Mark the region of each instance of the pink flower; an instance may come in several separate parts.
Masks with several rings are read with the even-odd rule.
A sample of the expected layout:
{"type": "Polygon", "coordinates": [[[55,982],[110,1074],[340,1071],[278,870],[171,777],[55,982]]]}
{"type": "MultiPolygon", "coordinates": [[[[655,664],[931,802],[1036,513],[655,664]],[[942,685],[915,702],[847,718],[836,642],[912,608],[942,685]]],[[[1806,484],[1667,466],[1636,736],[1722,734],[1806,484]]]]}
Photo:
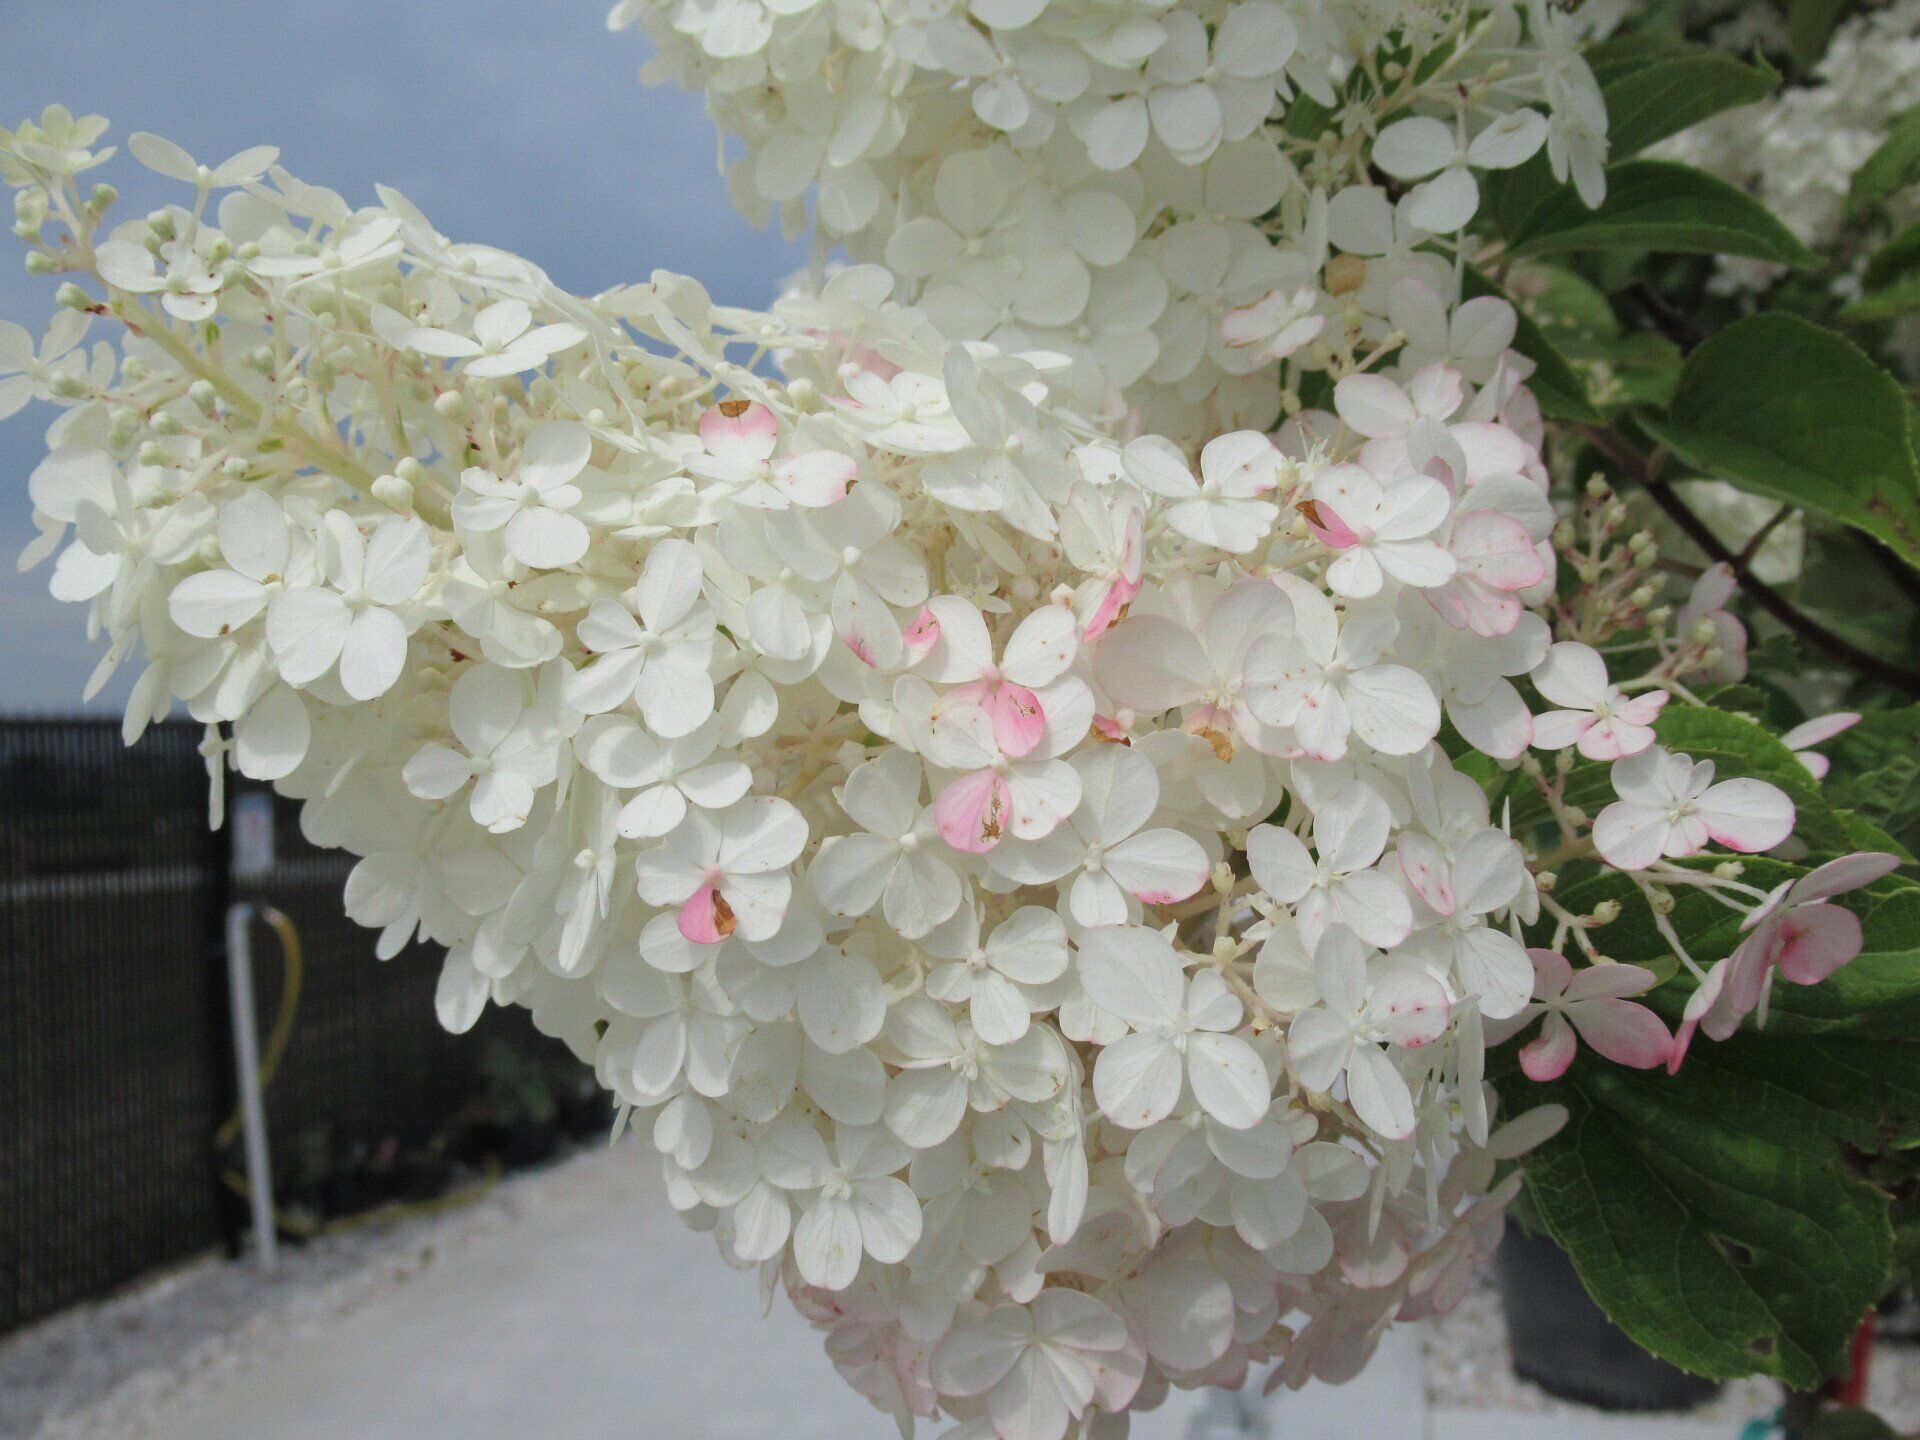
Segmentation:
{"type": "Polygon", "coordinates": [[[728,486],[735,502],[760,509],[781,510],[791,506],[822,507],[844,499],[858,475],[858,464],[850,456],[822,448],[774,461],[779,426],[772,410],[758,402],[733,397],[704,410],[697,429],[706,453],[688,461],[693,473],[728,486]]]}
{"type": "Polygon", "coordinates": [[[1547,700],[1564,708],[1539,714],[1534,720],[1533,746],[1554,751],[1575,744],[1582,755],[1593,760],[1610,761],[1644,752],[1654,741],[1653,723],[1669,697],[1662,689],[1631,698],[1609,682],[1604,662],[1594,649],[1574,641],[1554,644],[1533,674],[1534,685],[1547,700]]]}
{"type": "Polygon", "coordinates": [[[1656,745],[1615,763],[1611,779],[1620,799],[1602,810],[1593,827],[1593,840],[1604,859],[1621,870],[1643,870],[1661,857],[1682,858],[1699,853],[1710,839],[1743,854],[1764,851],[1779,845],[1792,831],[1795,815],[1793,804],[1778,788],[1757,779],[1739,778],[1713,783],[1713,761],[1693,762],[1689,755],[1670,754],[1656,745]]]}
{"type": "Polygon", "coordinates": [[[1720,683],[1738,682],[1746,675],[1748,635],[1744,624],[1726,609],[1737,584],[1732,568],[1724,563],[1708,567],[1697,579],[1687,601],[1677,616],[1675,632],[1683,643],[1704,644],[1721,652],[1713,663],[1692,667],[1705,678],[1720,683]],[[1710,628],[1709,637],[1702,642],[1694,633],[1703,620],[1710,628]]]}
{"type": "Polygon", "coordinates": [[[1061,677],[1077,651],[1077,624],[1072,612],[1060,606],[1043,606],[1025,618],[1009,638],[997,662],[984,618],[977,608],[958,596],[938,596],[931,600],[908,634],[910,646],[932,633],[920,671],[926,679],[953,684],[937,707],[976,706],[989,717],[998,749],[1009,759],[1028,755],[1040,741],[1046,723],[1042,704],[1036,692],[1061,677]]]}
{"type": "Polygon", "coordinates": [[[1815,779],[1824,779],[1832,763],[1826,756],[1812,751],[1810,747],[1833,738],[1856,725],[1863,718],[1858,712],[1835,712],[1815,717],[1787,731],[1781,738],[1815,779]]]}
{"type": "Polygon", "coordinates": [[[1540,582],[1546,568],[1525,527],[1511,516],[1486,511],[1459,515],[1446,545],[1456,562],[1456,573],[1447,585],[1426,591],[1426,598],[1450,625],[1488,637],[1508,634],[1517,623],[1523,607],[1514,593],[1540,582]]]}
{"type": "Polygon", "coordinates": [[[1747,1014],[1759,1012],[1762,1024],[1775,972],[1795,984],[1817,984],[1859,955],[1863,941],[1860,919],[1850,911],[1824,902],[1836,895],[1868,885],[1899,867],[1899,857],[1882,852],[1863,852],[1831,861],[1792,881],[1784,882],[1741,925],[1750,934],[1732,955],[1715,964],[1685,1008],[1668,1069],[1676,1072],[1697,1029],[1719,1042],[1731,1036],[1747,1014]]]}
{"type": "Polygon", "coordinates": [[[1487,1022],[1487,1042],[1493,1045],[1513,1036],[1536,1017],[1545,1016],[1540,1033],[1519,1050],[1522,1071],[1535,1082],[1556,1079],[1569,1068],[1581,1039],[1606,1059],[1634,1068],[1653,1069],[1667,1062],[1675,1041],[1653,1011],[1624,997],[1642,994],[1658,982],[1655,975],[1642,967],[1616,963],[1590,966],[1577,971],[1556,951],[1531,947],[1527,952],[1535,973],[1534,1001],[1509,1020],[1487,1022]]]}
{"type": "Polygon", "coordinates": [[[1863,852],[1831,861],[1792,881],[1783,883],[1741,925],[1749,934],[1733,957],[1729,981],[1735,1002],[1744,1013],[1761,1007],[1774,969],[1794,984],[1815,985],[1858,955],[1863,943],[1861,920],[1850,910],[1826,902],[1833,896],[1858,889],[1892,872],[1900,863],[1898,857],[1884,852],[1863,852]]]}

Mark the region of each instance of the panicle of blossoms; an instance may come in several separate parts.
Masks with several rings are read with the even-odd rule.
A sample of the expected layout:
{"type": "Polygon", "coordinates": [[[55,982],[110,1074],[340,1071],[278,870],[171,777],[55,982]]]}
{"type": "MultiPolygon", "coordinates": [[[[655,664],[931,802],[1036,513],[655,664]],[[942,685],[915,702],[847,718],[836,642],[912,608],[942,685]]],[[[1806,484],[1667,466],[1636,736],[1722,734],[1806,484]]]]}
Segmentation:
{"type": "Polygon", "coordinates": [[[1479,205],[1479,175],[1519,165],[1544,148],[1554,171],[1595,204],[1604,189],[1605,109],[1579,46],[1608,22],[1600,6],[1568,9],[1531,0],[1239,1],[1082,7],[1046,0],[980,0],[900,6],[806,0],[618,0],[608,19],[614,30],[640,25],[656,49],[642,74],[703,92],[718,128],[745,148],[725,169],[737,206],[759,224],[776,214],[789,235],[812,226],[819,254],[838,244],[857,260],[884,262],[947,338],[1067,356],[1055,385],[1091,413],[1138,410],[1145,426],[1192,444],[1232,427],[1266,428],[1298,407],[1301,377],[1405,346],[1415,369],[1437,359],[1486,380],[1512,335],[1447,324],[1462,294],[1452,252],[1479,205]],[[1409,183],[1397,204],[1379,186],[1379,176],[1409,183]]]}
{"type": "Polygon", "coordinates": [[[0,170],[45,216],[23,230],[64,311],[25,374],[60,410],[29,488],[54,595],[83,606],[107,645],[96,680],[137,665],[128,736],[178,702],[207,726],[207,758],[304,800],[306,833],[357,855],[345,905],[390,957],[416,936],[446,948],[437,1006],[452,1029],[513,1003],[591,1064],[658,1156],[673,1204],[822,1326],[841,1371],[904,1427],[943,1412],[968,1436],[1060,1440],[1187,1385],[1350,1376],[1390,1321],[1440,1313],[1459,1299],[1519,1181],[1494,1170],[1550,1131],[1550,1113],[1492,1128],[1484,1059],[1490,1028],[1543,1016],[1544,1074],[1578,1034],[1603,1054],[1669,1057],[1622,997],[1528,953],[1521,928],[1543,918],[1584,939],[1441,734],[1540,780],[1576,854],[1613,852],[1652,886],[1709,841],[1764,849],[1792,828],[1785,796],[1757,782],[1723,782],[1652,745],[1647,693],[1675,664],[1610,688],[1597,655],[1541,618],[1558,570],[1538,417],[1506,347],[1514,317],[1497,299],[1434,312],[1492,347],[1468,357],[1409,345],[1391,370],[1340,358],[1331,409],[1185,444],[1081,406],[1062,351],[947,337],[874,266],[852,266],[764,315],[722,307],[681,276],[576,298],[517,256],[445,238],[397,192],[358,207],[250,150],[214,166],[137,135],[134,156],[184,186],[181,202],[109,227],[110,190],[78,191],[101,128],[55,115],[0,140],[0,170]],[[1559,801],[1530,745],[1617,754],[1623,810],[1591,822],[1559,801]],[[89,350],[74,315],[117,330],[89,350]]]}
{"type": "MultiPolygon", "coordinates": [[[[1897,0],[1890,4],[1863,10],[1840,21],[1807,83],[1789,86],[1765,100],[1724,112],[1667,139],[1652,152],[1700,166],[1752,191],[1799,239],[1821,254],[1832,254],[1843,232],[1850,181],[1863,162],[1882,144],[1894,122],[1920,102],[1920,0],[1897,0]]],[[[1743,6],[1737,15],[1715,27],[1715,42],[1735,51],[1751,50],[1757,38],[1776,51],[1787,48],[1777,15],[1760,6],[1743,6]]],[[[1756,260],[1720,259],[1716,287],[1731,292],[1767,289],[1781,276],[1780,267],[1756,260]]],[[[1905,185],[1887,197],[1882,218],[1892,235],[1920,216],[1920,186],[1905,185]]],[[[1862,247],[1852,267],[1856,277],[1872,247],[1862,247]]]]}

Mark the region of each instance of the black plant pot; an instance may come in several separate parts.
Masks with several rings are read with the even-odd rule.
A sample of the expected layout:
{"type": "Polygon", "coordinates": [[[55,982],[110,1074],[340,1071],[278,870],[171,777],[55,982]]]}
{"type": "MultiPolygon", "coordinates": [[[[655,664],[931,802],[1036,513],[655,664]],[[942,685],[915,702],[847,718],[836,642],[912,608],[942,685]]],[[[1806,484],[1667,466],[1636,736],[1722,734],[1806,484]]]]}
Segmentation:
{"type": "Polygon", "coordinates": [[[1565,1253],[1548,1238],[1526,1234],[1517,1224],[1509,1224],[1495,1261],[1516,1375],[1556,1397],[1611,1411],[1674,1411],[1690,1409],[1712,1398],[1720,1388],[1718,1382],[1689,1374],[1650,1355],[1610,1321],[1585,1290],[1565,1253]]]}

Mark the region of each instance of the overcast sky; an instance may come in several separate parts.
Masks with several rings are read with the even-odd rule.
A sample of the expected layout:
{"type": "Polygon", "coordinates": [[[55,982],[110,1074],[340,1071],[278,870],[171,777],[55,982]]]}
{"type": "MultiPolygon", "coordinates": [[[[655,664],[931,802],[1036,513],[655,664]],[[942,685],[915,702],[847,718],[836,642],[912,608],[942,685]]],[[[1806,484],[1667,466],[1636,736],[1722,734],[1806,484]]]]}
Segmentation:
{"type": "MultiPolygon", "coordinates": [[[[0,125],[10,126],[55,101],[111,119],[113,143],[135,130],[159,132],[209,164],[251,144],[274,143],[295,175],[336,188],[354,202],[372,201],[376,181],[404,191],[448,237],[492,244],[530,257],[565,288],[589,293],[663,267],[695,275],[723,302],[756,305],[769,300],[780,277],[804,261],[803,249],[750,227],[731,210],[714,163],[713,135],[699,96],[638,84],[647,44],[636,32],[606,33],[607,0],[335,0],[319,5],[261,5],[258,0],[0,0],[8,35],[0,54],[0,125]]],[[[74,711],[98,652],[85,641],[83,612],[45,596],[46,566],[20,576],[12,561],[31,534],[25,485],[53,410],[36,405],[0,425],[0,712],[49,714],[74,711]]],[[[50,286],[24,275],[14,237],[0,232],[0,316],[39,330],[50,311],[50,286]]],[[[123,152],[99,173],[121,188],[123,217],[177,197],[123,152]]],[[[131,672],[93,706],[115,710],[131,672]]]]}

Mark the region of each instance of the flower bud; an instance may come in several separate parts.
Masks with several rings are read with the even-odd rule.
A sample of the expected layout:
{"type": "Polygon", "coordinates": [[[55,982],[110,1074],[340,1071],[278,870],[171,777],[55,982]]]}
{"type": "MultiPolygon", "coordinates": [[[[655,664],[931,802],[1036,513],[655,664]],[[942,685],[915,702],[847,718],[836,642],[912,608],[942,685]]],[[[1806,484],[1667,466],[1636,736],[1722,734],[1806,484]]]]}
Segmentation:
{"type": "Polygon", "coordinates": [[[178,415],[171,411],[164,410],[154,413],[148,425],[155,434],[170,437],[179,436],[185,432],[185,428],[178,415]]]}
{"type": "Polygon", "coordinates": [[[66,400],[76,400],[82,398],[87,391],[82,377],[63,371],[53,375],[47,382],[48,391],[56,398],[66,400]]]}
{"type": "Polygon", "coordinates": [[[463,421],[469,412],[469,408],[462,393],[456,390],[449,390],[439,395],[433,402],[433,408],[441,417],[455,423],[463,421]]]}
{"type": "Polygon", "coordinates": [[[218,394],[212,383],[205,379],[199,379],[189,386],[187,393],[189,400],[206,415],[212,416],[218,403],[218,394]]]}
{"type": "Polygon", "coordinates": [[[96,212],[103,212],[117,202],[118,192],[114,186],[105,182],[99,182],[93,186],[89,196],[88,206],[96,212]]]}
{"type": "Polygon", "coordinates": [[[81,311],[89,309],[93,302],[92,297],[78,285],[72,282],[63,282],[55,293],[56,303],[63,308],[81,311]]]}
{"type": "Polygon", "coordinates": [[[1592,912],[1592,920],[1597,927],[1604,927],[1617,921],[1623,908],[1618,900],[1606,899],[1597,903],[1592,912]]]}
{"type": "Polygon", "coordinates": [[[149,440],[142,443],[137,454],[138,461],[142,466],[157,467],[165,466],[167,460],[167,452],[157,441],[149,440]]]}
{"type": "Polygon", "coordinates": [[[152,235],[162,240],[169,240],[175,237],[176,231],[175,219],[171,213],[163,208],[152,212],[147,217],[147,225],[152,235]]]}
{"type": "Polygon", "coordinates": [[[371,488],[374,498],[395,511],[409,513],[413,510],[414,498],[413,486],[396,474],[388,474],[377,477],[371,488]]]}
{"type": "Polygon", "coordinates": [[[25,258],[25,268],[28,273],[34,275],[44,275],[55,273],[56,263],[52,256],[37,250],[28,252],[25,258]]]}

